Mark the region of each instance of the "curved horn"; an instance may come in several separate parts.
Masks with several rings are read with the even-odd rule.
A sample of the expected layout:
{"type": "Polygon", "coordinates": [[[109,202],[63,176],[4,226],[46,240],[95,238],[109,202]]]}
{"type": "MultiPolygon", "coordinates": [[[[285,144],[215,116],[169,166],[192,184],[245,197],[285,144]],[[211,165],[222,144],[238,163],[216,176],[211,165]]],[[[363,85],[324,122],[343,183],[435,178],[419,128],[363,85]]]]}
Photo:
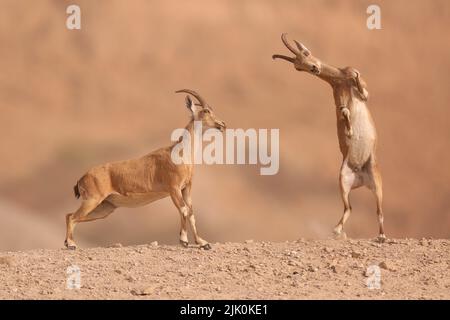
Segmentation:
{"type": "Polygon", "coordinates": [[[282,41],[284,44],[290,51],[296,55],[300,54],[299,53],[295,48],[290,45],[287,39],[287,34],[285,33],[284,32],[281,36],[282,41]]]}
{"type": "Polygon", "coordinates": [[[296,58],[293,58],[286,56],[278,54],[276,54],[272,56],[272,59],[278,59],[276,58],[282,59],[288,61],[292,63],[294,63],[295,59],[296,58]]]}
{"type": "Polygon", "coordinates": [[[182,93],[182,92],[190,94],[193,96],[197,99],[201,106],[206,107],[207,105],[206,101],[195,91],[188,89],[181,89],[174,92],[178,93],[182,93]]]}

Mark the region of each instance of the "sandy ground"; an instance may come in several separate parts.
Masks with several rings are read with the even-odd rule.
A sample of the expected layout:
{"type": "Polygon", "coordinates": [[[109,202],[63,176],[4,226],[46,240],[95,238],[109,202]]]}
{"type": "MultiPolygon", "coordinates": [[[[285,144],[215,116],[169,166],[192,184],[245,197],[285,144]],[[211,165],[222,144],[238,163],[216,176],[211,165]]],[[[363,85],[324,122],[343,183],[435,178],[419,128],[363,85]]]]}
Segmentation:
{"type": "MultiPolygon", "coordinates": [[[[106,248],[93,248],[72,250],[39,250],[20,252],[4,252],[0,254],[0,299],[7,299],[450,299],[450,240],[408,239],[390,240],[383,245],[370,240],[350,240],[342,241],[328,240],[314,241],[301,239],[297,241],[280,243],[255,242],[215,244],[212,250],[205,251],[195,247],[168,246],[155,243],[137,246],[123,247],[119,244],[106,248]],[[67,268],[74,265],[80,269],[81,289],[67,289],[67,268]],[[377,275],[368,270],[368,266],[379,266],[381,288],[368,289],[367,282],[376,285],[377,275]]],[[[76,279],[70,274],[70,279],[76,279]]]]}

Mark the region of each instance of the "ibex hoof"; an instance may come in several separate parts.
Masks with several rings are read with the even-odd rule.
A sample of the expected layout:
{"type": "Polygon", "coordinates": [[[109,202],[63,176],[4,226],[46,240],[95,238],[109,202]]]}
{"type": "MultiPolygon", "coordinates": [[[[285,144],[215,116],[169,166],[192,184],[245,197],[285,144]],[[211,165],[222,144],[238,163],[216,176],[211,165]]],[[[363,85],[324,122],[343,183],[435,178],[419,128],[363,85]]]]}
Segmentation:
{"type": "Polygon", "coordinates": [[[343,231],[339,232],[339,233],[335,231],[334,234],[334,239],[337,240],[346,240],[347,238],[347,236],[345,232],[343,231]]]}
{"type": "Polygon", "coordinates": [[[180,244],[185,248],[188,248],[189,245],[187,241],[180,240],[180,244]]]}
{"type": "Polygon", "coordinates": [[[208,250],[212,249],[211,245],[208,243],[199,247],[202,249],[207,250],[208,250]]]}
{"type": "Polygon", "coordinates": [[[378,241],[376,242],[383,243],[386,241],[386,236],[384,234],[380,234],[377,238],[376,240],[378,241]]]}
{"type": "Polygon", "coordinates": [[[73,244],[69,244],[67,240],[65,240],[64,243],[65,247],[69,250],[74,250],[78,247],[76,245],[72,243],[73,244]]]}

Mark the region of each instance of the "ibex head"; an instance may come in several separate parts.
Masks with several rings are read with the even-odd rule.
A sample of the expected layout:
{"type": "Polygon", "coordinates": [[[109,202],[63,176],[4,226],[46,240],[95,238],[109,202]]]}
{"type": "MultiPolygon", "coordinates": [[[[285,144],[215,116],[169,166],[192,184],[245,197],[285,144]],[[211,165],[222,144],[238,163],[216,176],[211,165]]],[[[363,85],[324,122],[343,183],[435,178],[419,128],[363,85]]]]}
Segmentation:
{"type": "Polygon", "coordinates": [[[186,106],[191,112],[193,120],[202,122],[202,128],[215,128],[223,132],[225,130],[226,126],[225,122],[217,118],[214,113],[212,109],[200,95],[196,92],[192,90],[186,89],[176,90],[176,93],[180,93],[182,92],[190,94],[186,96],[186,106]],[[189,95],[191,95],[197,99],[198,103],[194,103],[189,95]]]}
{"type": "Polygon", "coordinates": [[[312,56],[310,51],[301,43],[295,40],[294,41],[296,48],[293,47],[288,41],[285,33],[283,33],[281,37],[282,41],[285,45],[296,57],[290,57],[282,55],[276,54],[271,57],[274,59],[279,58],[290,62],[294,64],[295,69],[299,71],[305,71],[318,76],[321,72],[321,64],[320,60],[312,56]]]}

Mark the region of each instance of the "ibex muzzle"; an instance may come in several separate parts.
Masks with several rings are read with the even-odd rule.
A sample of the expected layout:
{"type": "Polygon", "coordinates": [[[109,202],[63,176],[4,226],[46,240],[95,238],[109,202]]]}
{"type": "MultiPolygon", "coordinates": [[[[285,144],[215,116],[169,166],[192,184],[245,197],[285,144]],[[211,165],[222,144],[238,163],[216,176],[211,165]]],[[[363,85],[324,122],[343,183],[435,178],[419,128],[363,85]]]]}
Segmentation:
{"type": "Polygon", "coordinates": [[[306,48],[303,44],[295,40],[294,41],[296,48],[293,47],[289,42],[285,33],[281,37],[282,41],[287,48],[296,56],[294,57],[289,57],[284,55],[276,54],[271,57],[274,59],[282,59],[287,61],[293,63],[296,70],[301,71],[305,71],[318,76],[321,72],[321,64],[320,60],[312,56],[310,50],[306,48]]]}

